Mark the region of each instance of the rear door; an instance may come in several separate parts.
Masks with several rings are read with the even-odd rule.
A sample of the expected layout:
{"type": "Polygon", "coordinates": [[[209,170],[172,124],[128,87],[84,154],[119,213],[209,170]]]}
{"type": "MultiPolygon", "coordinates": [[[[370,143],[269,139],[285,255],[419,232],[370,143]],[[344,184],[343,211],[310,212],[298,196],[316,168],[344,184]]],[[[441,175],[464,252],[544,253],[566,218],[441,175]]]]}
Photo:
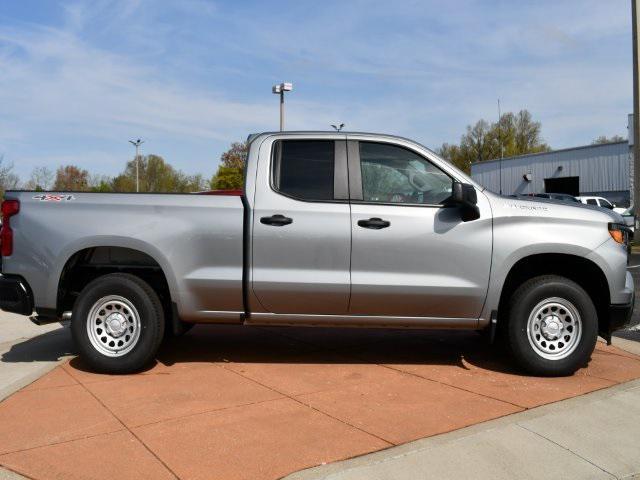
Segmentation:
{"type": "Polygon", "coordinates": [[[482,217],[470,222],[462,222],[458,207],[444,206],[451,195],[453,178],[409,144],[397,144],[362,140],[354,142],[349,135],[349,171],[352,209],[351,213],[352,245],[351,267],[352,283],[350,314],[362,315],[424,317],[451,319],[477,319],[481,312],[487,292],[491,261],[492,237],[492,222],[488,200],[480,192],[477,199],[482,217]]]}
{"type": "Polygon", "coordinates": [[[252,252],[252,286],[254,294],[265,312],[281,314],[346,314],[348,310],[350,283],[350,253],[351,241],[350,208],[348,201],[346,142],[343,135],[328,139],[326,135],[317,138],[300,140],[293,135],[289,137],[283,139],[265,140],[260,147],[260,162],[258,166],[252,225],[253,229],[252,252]]]}

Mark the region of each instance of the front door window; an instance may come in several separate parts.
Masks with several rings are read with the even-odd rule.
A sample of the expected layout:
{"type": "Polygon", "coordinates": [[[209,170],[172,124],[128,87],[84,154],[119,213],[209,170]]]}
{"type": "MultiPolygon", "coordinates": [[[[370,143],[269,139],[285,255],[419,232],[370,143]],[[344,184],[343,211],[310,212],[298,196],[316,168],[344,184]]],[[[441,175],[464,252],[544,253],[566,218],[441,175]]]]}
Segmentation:
{"type": "Polygon", "coordinates": [[[411,151],[397,146],[379,143],[365,142],[360,142],[360,150],[363,202],[435,205],[441,205],[452,195],[452,180],[449,176],[422,157],[411,151]]]}

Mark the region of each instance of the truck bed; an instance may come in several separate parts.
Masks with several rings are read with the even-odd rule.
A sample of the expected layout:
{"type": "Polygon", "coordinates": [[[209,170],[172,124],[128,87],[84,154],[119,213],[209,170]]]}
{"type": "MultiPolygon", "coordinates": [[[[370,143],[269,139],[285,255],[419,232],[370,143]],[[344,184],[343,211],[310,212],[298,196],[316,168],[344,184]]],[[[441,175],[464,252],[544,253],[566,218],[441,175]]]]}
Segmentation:
{"type": "Polygon", "coordinates": [[[236,195],[150,194],[89,193],[8,191],[4,198],[20,200],[20,211],[11,221],[14,248],[11,256],[3,258],[2,274],[20,274],[32,288],[36,309],[56,309],[57,284],[66,266],[84,252],[98,246],[102,248],[101,254],[91,256],[91,261],[107,269],[114,260],[122,261],[123,248],[136,252],[127,261],[138,263],[148,256],[161,268],[181,318],[188,321],[222,321],[216,311],[238,312],[238,321],[243,310],[242,295],[243,248],[243,206],[241,197],[236,195]],[[114,253],[107,253],[106,246],[118,249],[118,259],[113,260],[114,253]]]}

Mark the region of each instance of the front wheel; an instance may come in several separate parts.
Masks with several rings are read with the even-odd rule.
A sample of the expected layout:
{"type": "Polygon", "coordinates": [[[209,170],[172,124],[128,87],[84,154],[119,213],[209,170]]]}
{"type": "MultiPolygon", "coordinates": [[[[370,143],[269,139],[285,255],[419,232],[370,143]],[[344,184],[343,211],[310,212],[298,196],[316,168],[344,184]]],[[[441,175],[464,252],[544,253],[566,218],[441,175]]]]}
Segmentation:
{"type": "Polygon", "coordinates": [[[164,334],[164,317],[162,305],[155,291],[145,282],[136,276],[128,274],[115,273],[102,276],[89,283],[82,291],[74,307],[71,325],[72,335],[81,356],[92,369],[106,373],[128,373],[139,370],[145,366],[154,358],[164,334]]]}
{"type": "Polygon", "coordinates": [[[529,373],[542,376],[563,376],[570,375],[587,364],[596,345],[598,326],[596,309],[588,294],[576,283],[566,278],[554,275],[546,275],[531,279],[521,285],[513,295],[509,303],[507,334],[508,347],[518,364],[529,373]]]}

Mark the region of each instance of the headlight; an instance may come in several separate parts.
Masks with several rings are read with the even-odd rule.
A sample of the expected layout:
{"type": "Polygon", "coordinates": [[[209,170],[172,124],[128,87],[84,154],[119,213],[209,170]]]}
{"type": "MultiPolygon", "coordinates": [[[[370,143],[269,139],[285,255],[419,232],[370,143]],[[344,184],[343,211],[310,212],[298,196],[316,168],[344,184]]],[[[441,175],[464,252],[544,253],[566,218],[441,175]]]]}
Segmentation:
{"type": "Polygon", "coordinates": [[[621,224],[613,223],[608,223],[608,230],[612,238],[618,243],[624,245],[628,245],[631,232],[631,229],[625,225],[621,224]]]}

